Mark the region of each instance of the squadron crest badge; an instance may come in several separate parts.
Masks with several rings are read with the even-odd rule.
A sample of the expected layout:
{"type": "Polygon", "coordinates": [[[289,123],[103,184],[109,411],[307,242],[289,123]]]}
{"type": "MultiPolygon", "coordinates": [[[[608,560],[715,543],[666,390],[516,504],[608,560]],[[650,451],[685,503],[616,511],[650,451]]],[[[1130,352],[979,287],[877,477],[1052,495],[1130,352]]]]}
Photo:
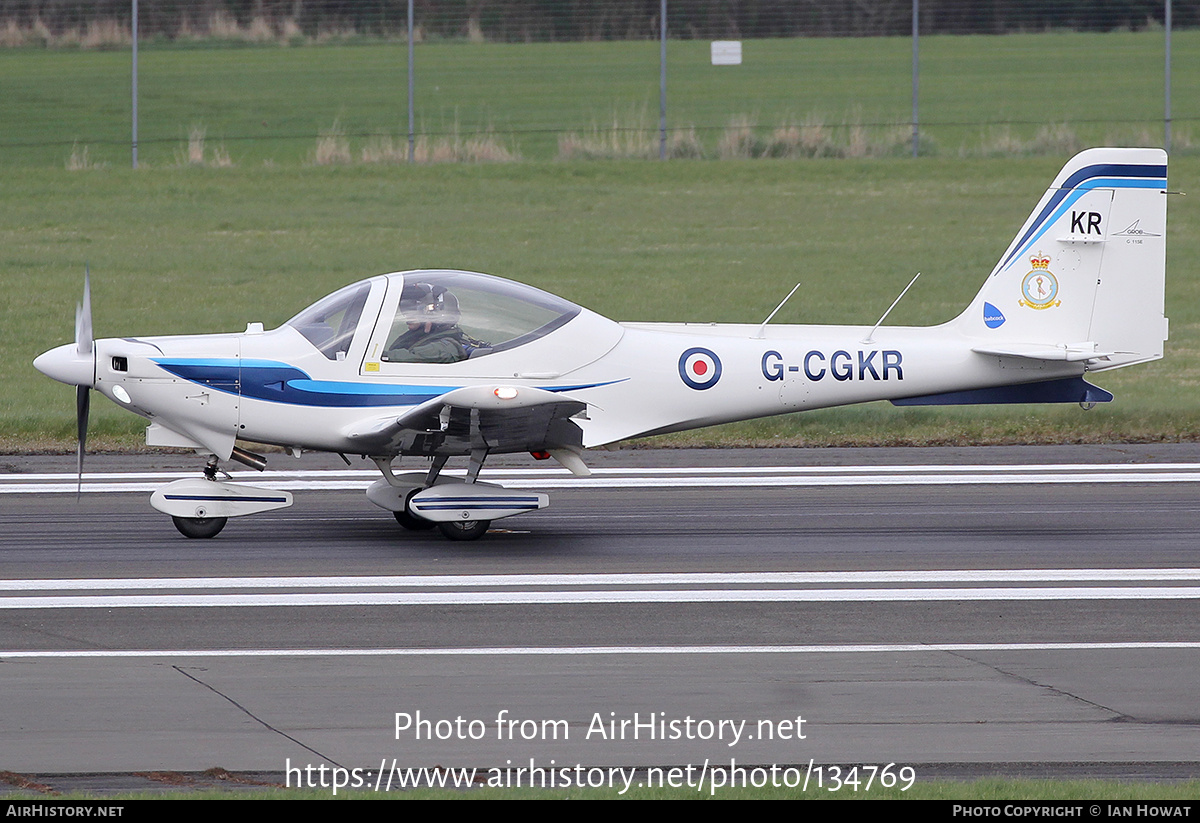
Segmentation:
{"type": "Polygon", "coordinates": [[[1061,305],[1061,300],[1056,299],[1059,288],[1055,275],[1049,270],[1051,259],[1040,252],[1030,259],[1032,268],[1025,276],[1022,282],[1022,292],[1024,299],[1019,301],[1019,305],[1041,310],[1061,305]]]}

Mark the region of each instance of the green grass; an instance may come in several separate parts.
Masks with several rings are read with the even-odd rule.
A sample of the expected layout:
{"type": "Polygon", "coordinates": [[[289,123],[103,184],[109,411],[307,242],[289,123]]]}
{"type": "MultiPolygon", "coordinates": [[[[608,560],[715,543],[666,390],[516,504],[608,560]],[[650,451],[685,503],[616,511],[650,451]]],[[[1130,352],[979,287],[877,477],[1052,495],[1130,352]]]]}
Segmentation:
{"type": "MultiPolygon", "coordinates": [[[[775,322],[872,323],[917,270],[925,273],[887,321],[898,325],[946,321],[965,306],[1061,164],[1061,158],[990,159],[545,163],[476,166],[107,170],[7,169],[0,176],[0,318],[6,356],[0,363],[0,449],[70,448],[74,435],[72,390],[38,375],[29,364],[37,353],[71,339],[85,261],[92,267],[95,334],[100,337],[242,330],[249,320],[276,326],[326,292],[367,275],[407,268],[454,267],[486,271],[548,289],[618,320],[758,321],[799,281],[804,284],[775,322]]],[[[1117,402],[1092,410],[1027,406],[900,409],[881,404],[788,416],[655,440],[675,445],[1149,441],[1200,438],[1200,216],[1195,197],[1173,197],[1170,204],[1167,308],[1172,333],[1164,361],[1098,376],[1097,383],[1117,393],[1117,402]]],[[[92,442],[101,448],[137,446],[141,422],[100,398],[93,406],[92,442]]],[[[1171,188],[1197,191],[1200,157],[1173,160],[1171,188]]]]}
{"type": "MultiPolygon", "coordinates": [[[[295,47],[182,48],[148,45],[140,54],[140,161],[151,165],[174,165],[193,125],[205,126],[210,143],[223,144],[235,164],[303,164],[312,156],[318,133],[337,124],[349,135],[356,158],[371,134],[406,134],[406,51],[403,42],[295,47]]],[[[1010,137],[1029,142],[1045,125],[1067,123],[1074,139],[1085,144],[1161,141],[1163,33],[1149,32],[1098,34],[1049,33],[1024,35],[922,38],[921,112],[928,150],[946,155],[987,153],[1010,137]]],[[[519,44],[430,42],[416,49],[418,129],[432,133],[494,129],[501,140],[530,159],[552,159],[560,134],[613,123],[658,128],[658,43],[614,42],[519,44]]],[[[709,155],[733,117],[747,117],[764,129],[812,116],[829,125],[862,122],[898,138],[894,150],[904,152],[911,113],[911,44],[908,38],[748,40],[742,67],[712,67],[706,41],[672,41],[668,47],[669,126],[695,128],[709,155]]],[[[130,159],[130,56],[129,52],[23,49],[0,50],[0,166],[63,166],[76,143],[88,147],[93,161],[127,167],[130,159]]],[[[1200,30],[1175,32],[1173,91],[1176,145],[1183,147],[1200,116],[1200,30]]]]}
{"type": "MultiPolygon", "coordinates": [[[[657,120],[657,44],[647,42],[551,44],[427,43],[417,47],[418,115],[426,132],[490,129],[529,161],[495,166],[311,168],[317,135],[338,124],[357,159],[370,133],[399,136],[404,128],[406,68],[403,44],[225,48],[144,47],[141,57],[141,159],[145,169],[129,172],[128,52],[20,49],[0,51],[0,322],[7,356],[1,364],[0,449],[65,448],[73,438],[70,390],[39,377],[28,365],[35,354],[69,337],[84,262],[94,271],[96,331],[101,336],[240,330],[249,319],[275,325],[336,286],[382,271],[427,266],[474,268],[533,283],[618,319],[753,321],[765,316],[798,279],[805,283],[777,322],[871,323],[916,270],[925,274],[888,322],[934,324],[955,315],[966,303],[1075,142],[1153,144],[1161,133],[1161,32],[922,38],[922,115],[934,159],[902,160],[551,163],[560,133],[657,120]],[[181,168],[194,125],[206,131],[208,158],[226,151],[234,168],[181,168]],[[1040,127],[1069,122],[1065,137],[1033,143],[1040,127]],[[85,152],[94,169],[64,171],[68,156],[85,152]],[[1013,147],[1047,157],[978,159],[1013,147]]],[[[1100,378],[1120,399],[1109,409],[904,409],[876,405],[748,423],[654,440],[671,445],[1019,442],[1185,439],[1200,437],[1192,393],[1200,381],[1200,234],[1192,198],[1174,198],[1171,205],[1168,298],[1173,333],[1166,361],[1100,378]]],[[[710,157],[730,119],[743,116],[764,134],[784,122],[895,124],[908,120],[910,43],[906,38],[749,41],[743,67],[711,67],[706,42],[670,42],[670,125],[693,126],[710,157]]],[[[1200,110],[1200,31],[1185,31],[1174,40],[1176,147],[1185,147],[1200,110]]],[[[93,413],[93,443],[130,448],[140,439],[139,422],[101,401],[93,413]]],[[[1172,187],[1192,191],[1200,161],[1183,150],[1172,161],[1172,187]]]]}

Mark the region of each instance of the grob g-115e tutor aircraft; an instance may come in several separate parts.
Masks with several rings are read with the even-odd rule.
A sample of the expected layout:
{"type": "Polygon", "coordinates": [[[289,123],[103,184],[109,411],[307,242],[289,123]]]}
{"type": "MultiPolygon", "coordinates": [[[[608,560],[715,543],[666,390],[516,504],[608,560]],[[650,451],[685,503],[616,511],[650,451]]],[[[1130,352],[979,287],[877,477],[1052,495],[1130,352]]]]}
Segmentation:
{"type": "Polygon", "coordinates": [[[89,285],[77,310],[76,341],[39,355],[34,364],[43,374],[77,387],[80,477],[91,389],[148,420],[148,445],[193,448],[209,457],[202,477],[174,481],[150,498],[189,537],[213,537],[232,518],[291,505],[290,493],[218,479],[220,461],[233,460],[261,469],[266,459],[239,446],[238,441],[370,457],[383,475],[366,494],[408,529],[438,528],[450,539],[477,539],[491,521],[547,506],[545,494],[511,491],[477,479],[487,455],[524,452],[553,458],[576,475],[587,475],[583,450],[628,438],[785,413],[878,400],[904,405],[1110,401],[1113,395],[1086,382],[1083,375],[1163,357],[1167,155],[1158,149],[1085,150],[1065,165],[962,315],[944,324],[928,327],[787,325],[751,324],[618,323],[528,285],[465,271],[421,270],[382,275],[344,287],[270,332],[253,322],[240,334],[92,339],[89,285]],[[428,470],[396,474],[392,463],[402,455],[427,458],[428,470]],[[465,479],[442,474],[449,457],[468,457],[465,479]]]}

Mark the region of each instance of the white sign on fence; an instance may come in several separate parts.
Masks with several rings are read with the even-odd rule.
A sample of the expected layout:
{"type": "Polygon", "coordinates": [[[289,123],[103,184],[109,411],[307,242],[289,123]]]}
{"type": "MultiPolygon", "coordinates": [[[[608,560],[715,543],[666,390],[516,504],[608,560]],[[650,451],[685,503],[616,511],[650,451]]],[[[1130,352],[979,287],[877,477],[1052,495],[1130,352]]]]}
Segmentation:
{"type": "Polygon", "coordinates": [[[711,59],[712,65],[740,65],[742,61],[742,41],[711,41],[711,59]]]}

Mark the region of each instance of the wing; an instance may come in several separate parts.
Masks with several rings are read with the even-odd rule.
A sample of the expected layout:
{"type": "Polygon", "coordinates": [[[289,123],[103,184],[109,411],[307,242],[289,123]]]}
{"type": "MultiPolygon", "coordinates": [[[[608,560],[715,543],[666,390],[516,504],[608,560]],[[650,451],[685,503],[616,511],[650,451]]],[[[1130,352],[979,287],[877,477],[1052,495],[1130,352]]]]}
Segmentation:
{"type": "Polygon", "coordinates": [[[539,388],[483,385],[458,388],[418,405],[398,416],[375,417],[359,421],[343,430],[345,437],[356,445],[355,451],[366,454],[468,454],[482,449],[492,453],[515,453],[525,451],[540,451],[577,453],[582,450],[582,430],[571,418],[584,415],[588,404],[563,394],[539,388]]]}

